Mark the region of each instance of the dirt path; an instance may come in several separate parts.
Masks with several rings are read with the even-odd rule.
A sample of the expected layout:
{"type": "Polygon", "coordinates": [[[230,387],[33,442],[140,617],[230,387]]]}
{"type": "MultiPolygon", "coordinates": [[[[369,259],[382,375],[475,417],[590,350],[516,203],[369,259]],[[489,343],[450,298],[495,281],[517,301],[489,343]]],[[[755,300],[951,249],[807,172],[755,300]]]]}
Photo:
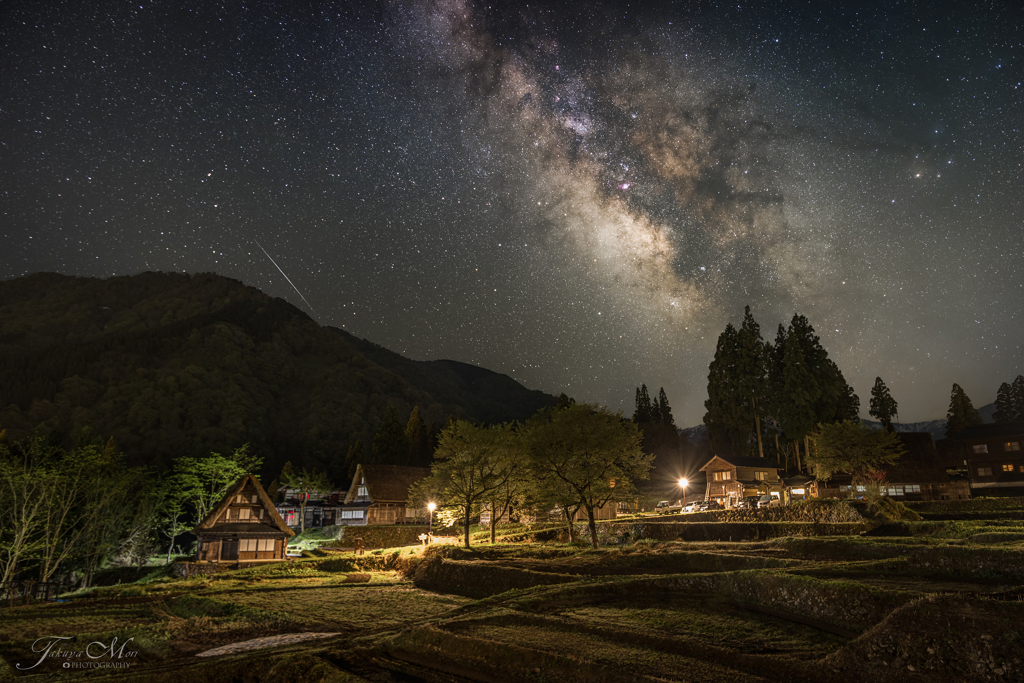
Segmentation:
{"type": "Polygon", "coordinates": [[[210,657],[263,649],[315,639],[325,638],[340,635],[340,633],[292,633],[258,638],[225,645],[196,654],[197,657],[210,657]]]}

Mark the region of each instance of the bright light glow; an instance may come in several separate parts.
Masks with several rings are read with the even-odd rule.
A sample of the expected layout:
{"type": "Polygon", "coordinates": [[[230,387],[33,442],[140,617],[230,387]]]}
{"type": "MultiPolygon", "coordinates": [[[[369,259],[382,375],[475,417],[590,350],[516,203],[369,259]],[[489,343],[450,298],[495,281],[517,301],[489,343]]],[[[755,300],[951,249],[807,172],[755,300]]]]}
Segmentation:
{"type": "Polygon", "coordinates": [[[429,502],[427,506],[429,511],[432,513],[436,508],[436,504],[432,502],[429,502]]]}
{"type": "Polygon", "coordinates": [[[679,486],[685,488],[688,484],[688,480],[685,478],[680,478],[678,481],[679,486]]]}

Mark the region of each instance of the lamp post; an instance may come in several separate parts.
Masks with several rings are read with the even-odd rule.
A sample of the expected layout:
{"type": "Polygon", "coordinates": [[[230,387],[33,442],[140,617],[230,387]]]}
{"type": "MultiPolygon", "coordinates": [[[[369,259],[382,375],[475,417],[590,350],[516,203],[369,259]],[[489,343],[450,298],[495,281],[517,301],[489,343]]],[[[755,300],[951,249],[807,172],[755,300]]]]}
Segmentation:
{"type": "Polygon", "coordinates": [[[427,506],[429,513],[429,517],[428,536],[432,539],[432,523],[433,513],[436,508],[436,504],[430,501],[427,506]]]}
{"type": "Polygon", "coordinates": [[[687,478],[681,478],[678,480],[678,484],[682,489],[682,505],[684,509],[686,504],[685,498],[686,494],[686,488],[688,484],[687,478]]]}

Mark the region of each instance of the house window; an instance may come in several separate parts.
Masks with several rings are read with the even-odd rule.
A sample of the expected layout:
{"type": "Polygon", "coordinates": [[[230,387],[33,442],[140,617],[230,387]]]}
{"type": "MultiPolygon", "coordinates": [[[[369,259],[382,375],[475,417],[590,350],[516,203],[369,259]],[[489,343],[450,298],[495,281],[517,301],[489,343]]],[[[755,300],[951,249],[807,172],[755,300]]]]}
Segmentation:
{"type": "Polygon", "coordinates": [[[367,497],[367,489],[365,485],[358,485],[356,493],[357,497],[367,497]]]}
{"type": "Polygon", "coordinates": [[[972,447],[975,454],[979,454],[988,453],[987,445],[982,444],[980,445],[975,445],[972,447]]]}
{"type": "Polygon", "coordinates": [[[254,493],[251,497],[251,502],[252,504],[256,504],[258,501],[258,495],[254,493]]]}
{"type": "Polygon", "coordinates": [[[240,539],[239,544],[239,552],[257,552],[257,539],[240,539]]]}
{"type": "Polygon", "coordinates": [[[731,480],[731,471],[720,471],[714,473],[714,480],[718,481],[731,480]]]}
{"type": "Polygon", "coordinates": [[[906,493],[921,493],[920,485],[909,484],[904,486],[906,493]]]}
{"type": "Polygon", "coordinates": [[[897,485],[890,485],[887,489],[887,495],[892,496],[900,496],[904,495],[903,486],[897,485]]]}
{"type": "Polygon", "coordinates": [[[362,519],[363,515],[363,510],[341,510],[341,519],[362,519]]]}
{"type": "Polygon", "coordinates": [[[990,467],[977,467],[978,476],[992,476],[992,471],[990,467]]]}
{"type": "Polygon", "coordinates": [[[251,509],[247,508],[243,508],[238,510],[238,519],[248,521],[250,518],[251,513],[251,509]]]}
{"type": "Polygon", "coordinates": [[[1005,472],[1013,472],[1014,470],[1014,465],[1012,464],[1004,464],[1001,469],[1005,472]]]}
{"type": "Polygon", "coordinates": [[[275,543],[274,539],[258,539],[258,551],[262,552],[273,551],[275,550],[275,543]]]}
{"type": "Polygon", "coordinates": [[[1005,450],[1009,452],[1010,451],[1020,451],[1020,442],[1007,442],[1005,445],[1005,450]]]}
{"type": "Polygon", "coordinates": [[[259,510],[259,518],[260,520],[264,519],[264,510],[265,509],[261,508],[259,510]]]}
{"type": "Polygon", "coordinates": [[[767,473],[764,471],[755,471],[755,479],[760,481],[764,481],[766,478],[767,473]]]}

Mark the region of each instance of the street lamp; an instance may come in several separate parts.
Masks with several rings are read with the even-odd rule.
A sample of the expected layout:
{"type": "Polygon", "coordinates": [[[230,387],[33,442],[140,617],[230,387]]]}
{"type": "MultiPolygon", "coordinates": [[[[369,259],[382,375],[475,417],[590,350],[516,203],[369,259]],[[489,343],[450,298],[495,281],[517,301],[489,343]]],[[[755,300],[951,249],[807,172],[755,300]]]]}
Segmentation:
{"type": "Polygon", "coordinates": [[[433,513],[436,508],[436,504],[430,501],[427,506],[428,507],[429,515],[430,516],[429,521],[428,533],[432,538],[432,523],[433,513]]]}
{"type": "Polygon", "coordinates": [[[686,477],[678,479],[678,484],[682,489],[682,505],[684,509],[686,504],[685,500],[686,492],[686,488],[688,484],[688,481],[686,477]]]}

